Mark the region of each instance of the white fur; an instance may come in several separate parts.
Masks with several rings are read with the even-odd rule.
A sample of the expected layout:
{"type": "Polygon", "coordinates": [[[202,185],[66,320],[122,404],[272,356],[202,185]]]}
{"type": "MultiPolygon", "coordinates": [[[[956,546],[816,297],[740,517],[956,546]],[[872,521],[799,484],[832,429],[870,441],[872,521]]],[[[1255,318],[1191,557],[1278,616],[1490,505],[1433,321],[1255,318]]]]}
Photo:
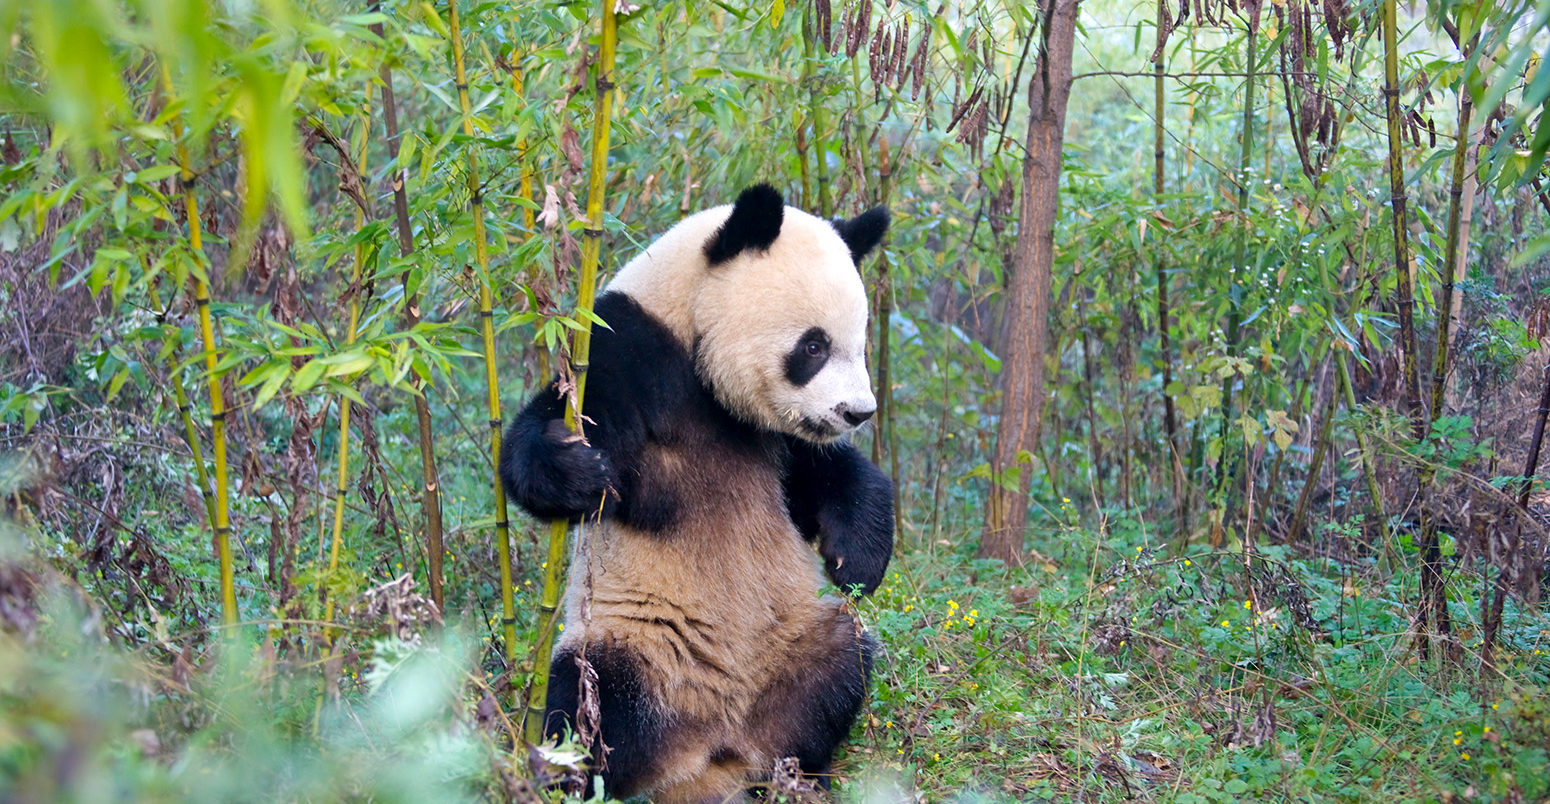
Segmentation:
{"type": "Polygon", "coordinates": [[[731,205],[709,209],[683,220],[623,267],[607,288],[627,294],[661,322],[692,352],[698,343],[697,368],[724,406],[750,422],[814,441],[830,441],[854,427],[842,416],[846,410],[867,414],[876,408],[865,360],[868,309],[864,286],[845,242],[829,222],[789,206],[785,208],[781,232],[767,251],[747,250],[719,265],[709,267],[703,246],[730,215],[731,205]],[[795,388],[785,377],[785,359],[808,328],[820,327],[830,336],[830,358],[806,385],[795,388]],[[799,426],[804,419],[828,429],[823,435],[799,426]]]}

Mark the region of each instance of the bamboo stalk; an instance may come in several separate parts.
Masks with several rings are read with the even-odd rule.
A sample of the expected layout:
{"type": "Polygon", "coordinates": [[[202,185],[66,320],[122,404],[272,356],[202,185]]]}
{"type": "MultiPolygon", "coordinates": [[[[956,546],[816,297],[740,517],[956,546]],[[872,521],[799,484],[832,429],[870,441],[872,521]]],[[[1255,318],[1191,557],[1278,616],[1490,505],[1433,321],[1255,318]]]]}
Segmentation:
{"type": "MultiPolygon", "coordinates": [[[[1163,364],[1163,385],[1164,421],[1167,455],[1172,478],[1174,499],[1178,502],[1181,531],[1188,532],[1187,512],[1188,506],[1184,499],[1183,466],[1177,443],[1177,422],[1174,398],[1168,389],[1174,381],[1170,337],[1170,314],[1164,238],[1158,235],[1155,239],[1154,263],[1157,281],[1157,303],[1161,357],[1163,364]]],[[[1165,28],[1165,1],[1159,0],[1157,21],[1155,58],[1153,62],[1154,82],[1154,202],[1160,206],[1165,187],[1165,110],[1164,53],[1167,32],[1165,28]]]]}
{"type": "MultiPolygon", "coordinates": [[[[342,534],[348,475],[349,428],[352,406],[349,398],[341,394],[339,398],[339,424],[336,483],[327,572],[331,575],[337,570],[342,534]]],[[[355,245],[349,288],[349,317],[345,340],[345,347],[353,345],[358,335],[362,290],[360,286],[367,254],[365,242],[355,245]]],[[[368,83],[362,101],[362,127],[356,165],[357,174],[364,176],[367,172],[367,158],[369,141],[371,88],[368,83]]],[[[336,603],[332,596],[326,596],[324,614],[324,643],[332,648],[330,624],[336,603]]],[[[357,232],[361,230],[367,223],[366,210],[357,202],[355,215],[357,232]]]]}
{"type": "MultiPolygon", "coordinates": [[[[1331,444],[1334,417],[1338,409],[1339,395],[1331,394],[1325,409],[1322,423],[1313,455],[1306,474],[1307,478],[1298,499],[1291,524],[1286,535],[1286,544],[1294,544],[1302,530],[1315,485],[1315,481],[1320,471],[1331,444]]],[[[1272,492],[1272,488],[1267,488],[1266,494],[1267,499],[1272,492]]]]}
{"type": "MultiPolygon", "coordinates": [[[[1462,266],[1459,253],[1468,251],[1467,242],[1463,242],[1462,213],[1467,171],[1466,166],[1473,101],[1465,78],[1460,88],[1456,147],[1452,159],[1445,253],[1441,272],[1442,292],[1437,305],[1437,333],[1431,377],[1431,402],[1429,424],[1435,424],[1442,412],[1450,352],[1453,297],[1455,293],[1456,273],[1462,266]]],[[[1433,464],[1429,462],[1423,468],[1423,484],[1429,486],[1434,475],[1433,464]]],[[[1466,49],[1465,56],[1467,65],[1469,54],[1466,49]]]]}
{"type": "MultiPolygon", "coordinates": [[[[874,445],[882,443],[886,438],[894,496],[895,533],[897,539],[903,532],[902,499],[900,485],[891,371],[891,317],[894,306],[894,288],[891,277],[891,267],[886,250],[879,250],[877,292],[880,298],[878,321],[878,381],[877,395],[878,413],[874,445]]],[[[879,143],[880,203],[887,205],[891,197],[893,167],[886,137],[881,137],[879,143]]]]}
{"type": "MultiPolygon", "coordinates": [[[[443,523],[439,490],[439,480],[431,419],[424,381],[416,374],[411,381],[416,392],[414,402],[418,431],[418,441],[422,463],[422,485],[421,508],[425,520],[428,564],[428,584],[432,600],[440,611],[444,611],[443,564],[443,523]]],[[[401,256],[408,257],[415,252],[407,201],[407,170],[397,164],[401,143],[391,71],[385,60],[378,70],[382,84],[383,114],[389,153],[393,155],[395,166],[392,179],[395,221],[401,256]]],[[[410,287],[410,272],[405,272],[403,283],[405,298],[405,323],[410,331],[422,320],[418,294],[410,287]]],[[[372,29],[380,36],[384,35],[382,25],[375,25],[372,29]]]]}
{"type": "Polygon", "coordinates": [[[1535,413],[1536,417],[1528,455],[1525,466],[1524,476],[1518,501],[1520,508],[1527,511],[1534,478],[1536,474],[1548,416],[1550,416],[1550,365],[1546,366],[1545,373],[1545,385],[1535,413]]]}
{"type": "MultiPolygon", "coordinates": [[[[238,618],[230,537],[229,497],[225,402],[221,387],[221,377],[216,372],[218,362],[210,295],[196,190],[197,178],[192,169],[186,138],[178,138],[175,149],[179,165],[179,183],[183,193],[190,248],[196,262],[189,272],[189,281],[198,313],[200,334],[211,400],[211,427],[215,480],[213,524],[219,568],[223,625],[234,626],[238,618]]],[[[170,71],[163,63],[162,77],[169,99],[174,95],[170,71]]],[[[184,137],[191,132],[184,126],[184,137]]]]}
{"type": "MultiPolygon", "coordinates": [[[[493,324],[493,293],[477,150],[470,145],[467,152],[467,180],[474,233],[476,258],[479,269],[479,311],[485,367],[495,521],[495,534],[499,569],[505,656],[509,666],[514,664],[516,641],[511,552],[507,503],[499,474],[502,423],[493,324]]],[[[464,134],[471,139],[475,135],[468,89],[465,55],[456,0],[448,0],[449,30],[464,134]]]]}
{"type": "MultiPolygon", "coordinates": [[[[614,0],[601,0],[601,44],[595,72],[596,101],[587,203],[587,226],[581,248],[581,265],[577,304],[579,310],[588,313],[578,316],[580,328],[574,332],[571,350],[571,370],[575,384],[574,399],[566,408],[565,423],[572,432],[581,432],[579,415],[584,400],[591,341],[591,312],[594,302],[603,228],[604,198],[612,107],[615,90],[614,69],[617,35],[614,0]]],[[[529,696],[524,731],[528,742],[537,743],[542,739],[543,716],[549,679],[549,666],[561,586],[567,523],[558,519],[551,527],[540,610],[538,643],[534,663],[534,677],[529,696]]]]}
{"type": "MultiPolygon", "coordinates": [[[[170,358],[169,380],[173,387],[174,398],[179,416],[183,425],[185,440],[190,449],[196,478],[207,515],[207,520],[213,529],[215,525],[215,502],[203,456],[197,429],[192,416],[192,405],[178,375],[176,354],[170,358]]],[[[148,287],[149,302],[157,311],[157,324],[165,326],[169,308],[163,307],[156,285],[152,283],[148,287]]]]}
{"type": "Polygon", "coordinates": [[[811,145],[814,154],[819,216],[827,218],[832,212],[829,177],[823,137],[824,117],[816,71],[815,41],[817,36],[817,11],[815,5],[810,5],[803,30],[803,83],[807,86],[809,95],[809,115],[813,131],[811,145]]]}

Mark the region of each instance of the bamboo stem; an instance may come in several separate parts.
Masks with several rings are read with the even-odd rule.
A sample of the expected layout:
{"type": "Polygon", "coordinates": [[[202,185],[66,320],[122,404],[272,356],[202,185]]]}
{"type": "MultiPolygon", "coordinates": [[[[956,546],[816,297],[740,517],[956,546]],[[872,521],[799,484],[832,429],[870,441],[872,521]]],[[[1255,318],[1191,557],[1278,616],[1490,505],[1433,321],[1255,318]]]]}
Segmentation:
{"type": "MultiPolygon", "coordinates": [[[[339,398],[340,409],[335,494],[327,572],[331,577],[337,569],[341,544],[349,465],[349,432],[352,404],[342,393],[339,398]]],[[[368,252],[367,244],[362,242],[355,245],[349,289],[349,317],[345,340],[346,348],[353,345],[358,336],[362,294],[361,281],[368,252]]],[[[356,160],[357,175],[366,176],[369,139],[371,87],[369,83],[363,96],[360,137],[356,160]]],[[[324,644],[332,651],[331,624],[336,601],[325,592],[324,625],[324,644]]],[[[355,214],[357,232],[366,227],[367,211],[358,202],[355,214]]]]}
{"type": "MultiPolygon", "coordinates": [[[[874,445],[880,444],[886,439],[894,497],[895,533],[897,539],[903,532],[903,515],[894,420],[893,383],[891,373],[891,317],[894,307],[891,267],[886,250],[879,249],[877,292],[880,298],[878,321],[878,340],[877,417],[874,445]]],[[[893,167],[886,137],[881,137],[879,154],[880,204],[888,204],[891,196],[893,167]]]]}
{"type": "MultiPolygon", "coordinates": [[[[219,568],[223,625],[234,626],[238,619],[231,548],[225,402],[221,387],[221,376],[217,374],[218,356],[215,340],[207,262],[203,247],[196,188],[197,178],[192,169],[186,138],[179,138],[175,149],[179,165],[179,183],[183,193],[190,248],[195,260],[189,272],[189,279],[199,318],[199,327],[211,400],[211,427],[215,480],[213,524],[219,568]]],[[[170,100],[173,92],[170,70],[163,64],[162,77],[170,100]]],[[[185,137],[191,133],[185,125],[183,132],[185,137]]]]}
{"type": "MultiPolygon", "coordinates": [[[[485,367],[491,460],[496,543],[499,569],[505,656],[509,667],[514,665],[516,650],[515,614],[512,581],[512,563],[507,502],[499,474],[502,425],[493,323],[493,293],[477,150],[470,146],[467,151],[467,180],[474,233],[476,258],[479,270],[479,311],[485,367]]],[[[464,134],[471,139],[475,134],[470,101],[464,49],[456,0],[448,0],[449,30],[464,134]]]]}
{"type": "Polygon", "coordinates": [[[823,137],[824,119],[821,94],[816,74],[816,60],[817,12],[815,6],[810,6],[803,31],[803,83],[807,86],[809,95],[809,116],[812,127],[811,147],[814,154],[819,216],[828,218],[832,212],[829,177],[823,137]]]}
{"type": "MultiPolygon", "coordinates": [[[[192,416],[192,405],[178,375],[177,360],[175,352],[169,359],[169,381],[172,385],[177,410],[184,428],[185,440],[191,451],[196,479],[207,515],[207,519],[213,529],[215,525],[215,503],[202,453],[197,428],[192,416]]],[[[156,286],[154,282],[148,286],[149,301],[157,311],[157,323],[165,326],[169,308],[163,307],[156,286]]]]}
{"type": "MultiPolygon", "coordinates": [[[[594,303],[603,229],[604,201],[612,106],[615,92],[614,70],[617,35],[614,0],[601,0],[601,44],[595,72],[596,100],[587,205],[587,218],[581,250],[581,263],[577,307],[586,314],[576,316],[581,328],[574,332],[571,349],[571,370],[575,388],[573,401],[565,409],[565,423],[572,432],[582,432],[579,414],[584,401],[591,340],[591,311],[594,303]]],[[[535,744],[543,739],[543,716],[547,695],[554,631],[562,580],[567,524],[564,520],[557,520],[551,526],[538,626],[538,639],[534,662],[534,675],[528,699],[524,731],[527,740],[535,744]]]]}
{"type": "MultiPolygon", "coordinates": [[[[418,432],[418,441],[422,465],[422,488],[421,507],[426,529],[429,591],[438,611],[444,611],[443,564],[443,523],[439,490],[439,474],[437,466],[431,417],[423,379],[415,375],[411,383],[416,392],[414,402],[418,432]]],[[[383,113],[389,153],[393,155],[394,165],[392,180],[395,222],[401,257],[409,258],[415,249],[407,202],[407,170],[397,164],[401,143],[391,71],[385,60],[378,70],[382,84],[383,113]]],[[[411,272],[406,270],[403,281],[405,300],[405,324],[412,331],[422,319],[417,291],[411,290],[411,272]]],[[[377,25],[372,28],[382,37],[382,25],[377,25]]]]}
{"type": "MultiPolygon", "coordinates": [[[[1167,456],[1172,478],[1174,498],[1178,505],[1180,531],[1188,534],[1187,514],[1188,506],[1184,499],[1183,466],[1177,442],[1177,422],[1174,398],[1169,389],[1173,383],[1168,285],[1164,247],[1165,239],[1159,235],[1154,240],[1154,260],[1157,283],[1157,303],[1161,358],[1163,365],[1163,384],[1164,422],[1167,456]]],[[[1157,22],[1155,59],[1153,63],[1154,81],[1154,203],[1160,206],[1165,187],[1165,110],[1164,51],[1166,39],[1164,0],[1159,0],[1157,22]]]]}

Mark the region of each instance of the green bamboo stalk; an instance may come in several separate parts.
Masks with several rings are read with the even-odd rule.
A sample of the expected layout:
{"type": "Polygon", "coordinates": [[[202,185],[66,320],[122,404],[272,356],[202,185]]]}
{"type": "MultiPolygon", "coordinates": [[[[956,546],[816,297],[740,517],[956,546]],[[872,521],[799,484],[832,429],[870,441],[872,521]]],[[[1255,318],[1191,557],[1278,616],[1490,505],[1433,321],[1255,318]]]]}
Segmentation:
{"type": "MultiPolygon", "coordinates": [[[[339,398],[340,408],[335,495],[328,563],[328,572],[330,576],[337,570],[341,544],[349,465],[349,432],[352,404],[342,393],[339,398]]],[[[363,241],[355,246],[349,286],[349,318],[345,341],[346,348],[353,345],[358,336],[362,291],[360,287],[368,248],[363,241]]],[[[369,140],[371,87],[368,83],[362,99],[360,142],[356,163],[357,175],[366,176],[369,140]]],[[[324,614],[324,644],[332,651],[331,630],[330,626],[336,602],[332,596],[326,596],[324,614]]],[[[357,231],[363,229],[368,221],[366,211],[358,202],[355,213],[357,231]]]]}
{"type": "MultiPolygon", "coordinates": [[[[579,412],[583,404],[590,352],[591,318],[603,231],[604,197],[613,98],[615,91],[614,72],[617,35],[614,0],[601,0],[601,44],[595,72],[596,100],[587,205],[587,223],[581,248],[581,265],[577,304],[582,313],[576,317],[581,328],[574,332],[571,351],[571,366],[575,387],[574,401],[566,407],[565,423],[572,432],[580,432],[579,412]]],[[[528,699],[524,730],[527,742],[536,743],[543,739],[543,716],[547,695],[554,631],[563,576],[567,523],[557,519],[551,526],[538,623],[539,634],[534,663],[534,675],[528,699]]]]}
{"type": "MultiPolygon", "coordinates": [[[[1461,78],[1456,145],[1452,160],[1445,252],[1441,273],[1442,288],[1437,307],[1437,332],[1431,380],[1430,424],[1435,424],[1442,410],[1448,367],[1453,298],[1455,293],[1455,273],[1460,264],[1459,255],[1461,250],[1467,251],[1467,243],[1461,243],[1463,198],[1467,172],[1466,166],[1473,101],[1466,78],[1461,78]]],[[[1423,484],[1430,485],[1434,473],[1433,464],[1429,462],[1423,468],[1423,484]]],[[[1465,57],[1467,66],[1469,53],[1466,47],[1465,57]]]]}
{"type": "MultiPolygon", "coordinates": [[[[422,465],[422,489],[421,506],[426,528],[429,587],[432,599],[439,611],[444,611],[443,566],[443,523],[439,490],[439,480],[431,418],[423,379],[416,374],[411,381],[416,393],[414,400],[422,465]]],[[[408,257],[416,251],[408,211],[406,183],[408,171],[396,165],[401,143],[398,126],[396,102],[390,68],[385,61],[378,69],[382,85],[384,120],[388,143],[388,152],[392,154],[395,166],[392,181],[396,231],[398,236],[401,256],[408,257]]],[[[422,320],[418,295],[410,289],[410,272],[404,274],[405,320],[408,329],[412,329],[422,320]]],[[[381,36],[383,26],[377,25],[373,29],[381,36]]]]}
{"type": "MultiPolygon", "coordinates": [[[[880,444],[886,439],[894,497],[895,539],[903,535],[903,516],[895,422],[895,410],[892,387],[890,343],[891,339],[891,315],[894,308],[894,287],[891,276],[891,267],[886,250],[879,250],[877,292],[880,298],[878,321],[878,360],[877,417],[874,444],[880,444]]],[[[893,169],[886,137],[879,137],[880,204],[886,205],[890,202],[893,169]]]]}
{"type": "MultiPolygon", "coordinates": [[[[179,166],[179,183],[182,189],[191,250],[196,262],[189,271],[189,281],[199,317],[199,326],[211,401],[211,425],[215,480],[213,525],[219,567],[223,625],[236,626],[238,618],[230,537],[228,469],[224,397],[221,388],[221,376],[217,373],[218,355],[210,306],[211,301],[196,190],[197,178],[192,169],[186,138],[191,131],[185,126],[175,148],[179,166]]],[[[169,99],[174,95],[170,69],[162,64],[162,77],[169,99]]]]}
{"type": "MultiPolygon", "coordinates": [[[[184,429],[185,440],[191,451],[194,471],[209,523],[215,528],[215,503],[203,457],[197,429],[192,416],[192,406],[178,376],[177,358],[175,353],[170,357],[169,380],[172,386],[176,407],[184,429]]],[[[156,286],[153,282],[148,288],[149,302],[157,310],[157,323],[165,326],[169,308],[163,307],[156,286]]]]}
{"type": "MultiPolygon", "coordinates": [[[[823,140],[824,118],[816,71],[817,10],[815,5],[809,5],[803,32],[803,83],[807,86],[809,94],[809,116],[813,131],[810,145],[814,153],[819,215],[826,218],[832,214],[832,205],[828,169],[823,140]]],[[[872,0],[861,0],[868,3],[872,0]]]]}
{"type": "MultiPolygon", "coordinates": [[[[1164,424],[1167,454],[1173,485],[1174,498],[1178,503],[1180,531],[1188,533],[1188,526],[1182,461],[1178,449],[1176,408],[1173,396],[1168,390],[1173,381],[1173,371],[1170,336],[1170,311],[1164,240],[1159,232],[1154,240],[1154,262],[1157,281],[1157,303],[1161,358],[1163,365],[1163,382],[1164,424]]],[[[1164,55],[1167,33],[1165,26],[1165,0],[1159,0],[1156,30],[1156,49],[1153,63],[1154,83],[1154,202],[1160,206],[1165,188],[1165,106],[1164,55]]]]}
{"type": "MultiPolygon", "coordinates": [[[[496,542],[499,568],[505,654],[509,666],[514,665],[516,645],[515,614],[512,581],[512,563],[507,502],[499,474],[502,426],[493,323],[493,293],[477,150],[470,146],[467,151],[467,183],[474,229],[476,258],[479,269],[479,311],[485,362],[496,542]]],[[[464,135],[472,139],[475,135],[468,86],[464,49],[456,0],[448,0],[449,29],[464,135]]]]}

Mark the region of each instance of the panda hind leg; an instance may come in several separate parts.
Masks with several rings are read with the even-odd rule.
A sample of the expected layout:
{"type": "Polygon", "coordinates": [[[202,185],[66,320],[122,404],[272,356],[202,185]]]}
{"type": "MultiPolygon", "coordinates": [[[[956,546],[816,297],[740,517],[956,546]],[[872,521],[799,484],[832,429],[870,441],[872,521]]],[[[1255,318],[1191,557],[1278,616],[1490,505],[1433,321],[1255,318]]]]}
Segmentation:
{"type": "MultiPolygon", "coordinates": [[[[642,682],[638,659],[633,652],[621,646],[593,644],[584,653],[598,677],[597,685],[601,743],[607,746],[606,767],[600,772],[609,796],[622,799],[643,791],[657,774],[666,729],[642,682]]],[[[577,648],[569,647],[557,652],[552,661],[545,710],[545,737],[552,738],[568,727],[574,731],[579,703],[580,673],[576,660],[577,648]]],[[[594,769],[600,748],[594,746],[594,769]]]]}
{"type": "Polygon", "coordinates": [[[849,616],[839,615],[831,633],[815,636],[805,651],[799,650],[787,672],[762,694],[750,724],[750,735],[765,755],[773,758],[796,757],[803,772],[825,789],[829,788],[831,763],[837,747],[846,739],[864,701],[877,644],[869,634],[857,634],[849,616]]]}

